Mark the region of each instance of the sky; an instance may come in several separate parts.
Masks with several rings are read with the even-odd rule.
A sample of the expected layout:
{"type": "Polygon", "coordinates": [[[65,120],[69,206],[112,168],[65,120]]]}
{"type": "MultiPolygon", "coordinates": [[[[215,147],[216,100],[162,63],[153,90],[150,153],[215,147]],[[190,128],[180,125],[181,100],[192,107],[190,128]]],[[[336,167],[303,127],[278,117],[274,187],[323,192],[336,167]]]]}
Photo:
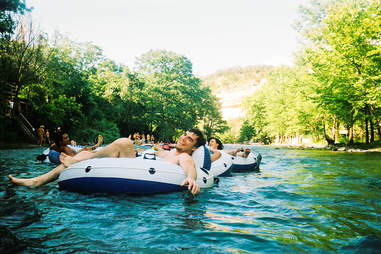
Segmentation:
{"type": "Polygon", "coordinates": [[[150,50],[163,49],[185,56],[193,63],[193,73],[201,76],[211,74],[219,70],[237,66],[260,65],[293,65],[294,53],[297,49],[297,33],[292,26],[297,17],[297,9],[299,5],[307,3],[307,0],[27,0],[27,5],[33,7],[32,15],[35,25],[50,36],[56,31],[66,35],[72,40],[79,42],[91,42],[101,48],[106,57],[118,63],[124,64],[133,69],[135,60],[143,54],[150,50]]]}

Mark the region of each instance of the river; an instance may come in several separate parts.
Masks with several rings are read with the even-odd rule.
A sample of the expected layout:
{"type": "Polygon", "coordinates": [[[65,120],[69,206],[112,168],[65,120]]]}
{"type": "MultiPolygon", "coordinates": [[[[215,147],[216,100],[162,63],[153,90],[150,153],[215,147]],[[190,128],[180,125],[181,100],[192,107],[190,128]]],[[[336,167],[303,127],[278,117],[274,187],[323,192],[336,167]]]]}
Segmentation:
{"type": "Polygon", "coordinates": [[[6,176],[11,173],[17,177],[32,177],[46,172],[53,166],[35,161],[35,156],[42,152],[42,148],[0,150],[1,187],[0,192],[1,205],[0,212],[1,252],[40,253],[98,252],[105,253],[281,253],[381,253],[381,153],[359,153],[282,149],[263,146],[252,146],[254,150],[261,153],[263,157],[259,173],[235,174],[231,177],[221,178],[218,186],[204,190],[195,197],[185,192],[145,196],[96,194],[88,195],[59,191],[57,181],[35,189],[11,185],[6,176]]]}

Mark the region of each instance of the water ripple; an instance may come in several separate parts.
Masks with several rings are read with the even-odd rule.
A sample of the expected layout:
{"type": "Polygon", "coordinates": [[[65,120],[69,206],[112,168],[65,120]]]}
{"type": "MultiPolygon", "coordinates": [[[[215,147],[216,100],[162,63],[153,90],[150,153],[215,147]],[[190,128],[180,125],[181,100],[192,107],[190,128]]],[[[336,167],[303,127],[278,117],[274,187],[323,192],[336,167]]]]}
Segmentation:
{"type": "Polygon", "coordinates": [[[55,182],[36,189],[12,186],[7,179],[8,174],[24,177],[32,177],[46,172],[53,166],[36,162],[34,158],[41,152],[42,148],[0,150],[0,201],[0,230],[3,237],[0,251],[4,249],[28,253],[50,252],[57,253],[79,252],[126,253],[345,253],[377,253],[381,248],[381,191],[380,154],[335,153],[330,151],[303,151],[254,146],[253,149],[262,153],[264,162],[259,173],[236,174],[232,177],[222,178],[218,186],[203,191],[196,197],[183,192],[142,197],[138,196],[98,194],[88,195],[59,191],[55,182]]]}

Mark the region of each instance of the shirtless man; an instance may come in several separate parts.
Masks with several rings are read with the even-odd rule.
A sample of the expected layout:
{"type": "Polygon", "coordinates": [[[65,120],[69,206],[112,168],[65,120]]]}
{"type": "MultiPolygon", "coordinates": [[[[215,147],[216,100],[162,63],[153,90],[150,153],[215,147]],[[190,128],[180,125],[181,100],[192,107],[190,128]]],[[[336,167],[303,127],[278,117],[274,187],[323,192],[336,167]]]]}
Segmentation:
{"type": "MultiPolygon", "coordinates": [[[[43,175],[28,179],[22,179],[16,178],[10,175],[7,177],[15,184],[31,187],[36,187],[50,182],[56,180],[64,169],[77,162],[93,158],[102,157],[112,157],[116,158],[121,157],[126,157],[133,158],[137,156],[132,141],[127,138],[120,138],[96,152],[83,151],[72,157],[65,154],[66,153],[61,153],[60,159],[62,163],[51,171],[43,175]]],[[[198,147],[203,145],[206,143],[202,133],[197,129],[191,129],[184,133],[179,139],[176,145],[176,149],[169,151],[158,150],[157,155],[166,161],[181,166],[185,173],[186,179],[182,182],[182,186],[188,185],[188,190],[193,194],[197,194],[200,189],[196,182],[197,175],[194,162],[191,155],[198,147]]]]}
{"type": "Polygon", "coordinates": [[[44,141],[44,133],[45,135],[44,127],[45,129],[44,125],[42,125],[37,129],[38,139],[38,145],[41,146],[43,145],[44,141]]]}

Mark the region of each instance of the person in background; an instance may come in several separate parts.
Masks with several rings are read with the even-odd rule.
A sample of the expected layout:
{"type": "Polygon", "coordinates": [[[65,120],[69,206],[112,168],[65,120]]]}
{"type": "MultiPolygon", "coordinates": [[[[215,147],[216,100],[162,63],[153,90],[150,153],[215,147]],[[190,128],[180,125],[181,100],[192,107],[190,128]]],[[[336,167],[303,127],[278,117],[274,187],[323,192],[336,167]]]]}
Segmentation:
{"type": "Polygon", "coordinates": [[[50,147],[51,143],[50,138],[50,133],[48,129],[46,129],[45,134],[45,141],[50,147]]]}
{"type": "Polygon", "coordinates": [[[221,152],[218,150],[222,150],[224,147],[221,141],[218,139],[214,137],[212,137],[208,139],[208,148],[211,153],[211,161],[213,162],[220,158],[221,156],[221,152]]]}
{"type": "Polygon", "coordinates": [[[145,134],[144,133],[142,135],[141,142],[143,145],[146,141],[145,134]]]}
{"type": "Polygon", "coordinates": [[[153,133],[151,136],[151,143],[154,144],[155,139],[153,133]]]}
{"type": "Polygon", "coordinates": [[[233,156],[240,156],[246,158],[247,158],[251,151],[251,149],[249,148],[243,149],[243,147],[238,147],[237,149],[229,150],[222,150],[224,149],[224,147],[222,143],[218,138],[212,137],[208,139],[209,150],[212,152],[216,153],[216,155],[212,154],[211,158],[212,162],[215,160],[216,160],[221,156],[219,153],[219,156],[216,150],[221,150],[233,156]],[[212,159],[215,158],[214,160],[212,159]]]}
{"type": "Polygon", "coordinates": [[[151,138],[150,134],[147,134],[147,138],[146,136],[147,140],[147,143],[150,144],[151,144],[151,138]]]}
{"type": "MultiPolygon", "coordinates": [[[[49,153],[47,156],[50,162],[56,164],[60,164],[60,162],[59,157],[61,153],[64,153],[70,156],[74,156],[78,153],[73,149],[68,146],[71,142],[69,136],[66,131],[61,131],[59,132],[55,132],[53,135],[53,143],[50,147],[49,153]]],[[[98,140],[97,144],[91,147],[84,147],[80,150],[77,152],[86,151],[90,151],[94,150],[103,144],[103,137],[100,135],[98,135],[98,140]]],[[[37,160],[44,161],[46,157],[46,156],[47,155],[39,155],[38,157],[37,155],[37,160]]]]}
{"type": "Polygon", "coordinates": [[[134,134],[134,143],[137,145],[141,145],[140,135],[138,131],[137,133],[134,134]]]}
{"type": "Polygon", "coordinates": [[[231,155],[235,156],[239,156],[242,157],[247,158],[250,153],[251,153],[251,149],[249,148],[242,149],[244,148],[242,147],[237,147],[239,148],[232,150],[230,150],[224,151],[231,155]]]}
{"type": "Polygon", "coordinates": [[[45,126],[43,125],[41,125],[37,130],[38,140],[37,144],[40,146],[42,146],[44,143],[44,139],[45,129],[44,131],[45,126]]]}

